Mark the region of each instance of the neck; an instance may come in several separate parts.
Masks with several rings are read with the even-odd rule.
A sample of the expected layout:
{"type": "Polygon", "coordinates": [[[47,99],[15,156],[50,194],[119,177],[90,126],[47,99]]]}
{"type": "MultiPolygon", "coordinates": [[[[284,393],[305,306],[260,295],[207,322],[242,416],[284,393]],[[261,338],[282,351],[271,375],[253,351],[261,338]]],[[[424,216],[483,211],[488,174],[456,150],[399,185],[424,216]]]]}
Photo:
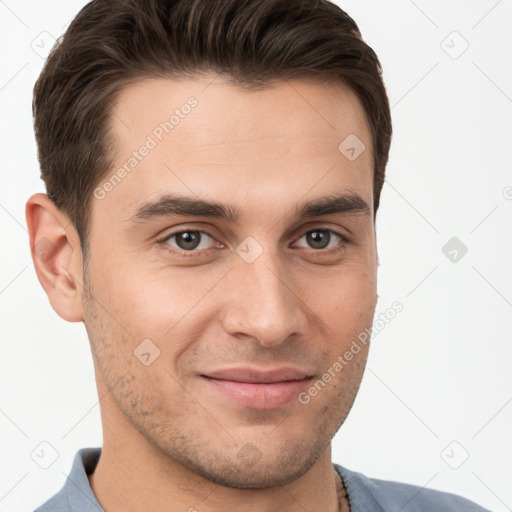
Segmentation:
{"type": "MultiPolygon", "coordinates": [[[[338,512],[338,501],[335,476],[331,460],[331,449],[329,444],[316,462],[305,474],[287,485],[263,489],[240,489],[224,487],[207,480],[163,454],[153,446],[118,413],[118,417],[109,416],[112,421],[103,421],[103,448],[98,464],[93,474],[89,475],[90,485],[102,508],[114,512],[138,512],[143,504],[145,509],[155,512],[168,512],[176,510],[211,512],[242,509],[248,512],[268,512],[278,510],[286,512],[302,512],[306,510],[313,512],[338,512]]],[[[106,396],[103,400],[110,400],[111,396],[106,396]]],[[[109,412],[115,411],[116,407],[111,407],[109,412]]]]}

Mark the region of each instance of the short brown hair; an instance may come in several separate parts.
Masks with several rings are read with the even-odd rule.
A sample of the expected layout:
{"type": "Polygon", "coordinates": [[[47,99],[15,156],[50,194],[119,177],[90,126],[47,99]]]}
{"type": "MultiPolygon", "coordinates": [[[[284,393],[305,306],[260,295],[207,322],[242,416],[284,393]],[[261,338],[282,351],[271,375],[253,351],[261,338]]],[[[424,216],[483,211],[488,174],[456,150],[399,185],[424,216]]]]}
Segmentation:
{"type": "Polygon", "coordinates": [[[127,85],[145,77],[191,77],[200,72],[224,73],[239,85],[262,88],[271,81],[307,77],[346,84],[356,93],[364,108],[371,128],[374,165],[374,212],[378,209],[389,151],[392,131],[389,103],[382,79],[380,62],[372,49],[363,41],[356,23],[341,8],[326,0],[94,0],[85,6],[74,19],[62,38],[54,46],[34,87],[33,114],[41,173],[49,198],[68,216],[78,232],[84,254],[87,246],[93,190],[112,168],[114,140],[109,130],[110,111],[117,94],[127,85]]]}

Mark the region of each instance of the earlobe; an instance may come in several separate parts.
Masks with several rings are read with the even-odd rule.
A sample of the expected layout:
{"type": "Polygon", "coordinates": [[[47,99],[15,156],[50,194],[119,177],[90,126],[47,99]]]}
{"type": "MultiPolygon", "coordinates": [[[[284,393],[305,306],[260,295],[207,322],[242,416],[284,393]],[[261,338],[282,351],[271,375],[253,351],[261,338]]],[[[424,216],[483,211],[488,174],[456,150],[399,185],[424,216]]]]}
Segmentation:
{"type": "Polygon", "coordinates": [[[38,193],[31,196],[26,203],[26,219],[29,233],[32,258],[38,279],[48,296],[51,304],[56,313],[64,319],[71,322],[83,321],[83,260],[79,237],[74,227],[65,214],[57,208],[51,199],[45,194],[38,193]]]}

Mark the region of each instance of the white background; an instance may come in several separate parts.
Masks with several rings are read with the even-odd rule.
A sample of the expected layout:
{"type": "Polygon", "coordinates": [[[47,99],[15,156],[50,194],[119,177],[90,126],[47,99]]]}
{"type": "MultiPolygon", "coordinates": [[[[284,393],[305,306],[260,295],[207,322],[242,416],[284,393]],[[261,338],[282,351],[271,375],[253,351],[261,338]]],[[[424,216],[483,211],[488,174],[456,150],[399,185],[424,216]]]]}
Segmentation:
{"type": "MultiPolygon", "coordinates": [[[[405,309],[375,337],[360,394],[348,419],[333,441],[333,461],[370,476],[402,481],[461,494],[496,512],[512,511],[512,371],[512,0],[393,0],[339,0],[339,5],[355,18],[366,40],[379,54],[391,103],[394,126],[393,144],[377,222],[380,261],[377,315],[398,299],[405,309]],[[469,250],[458,262],[449,261],[441,249],[452,237],[457,237],[469,250]]],[[[85,326],[63,322],[51,308],[32,267],[23,207],[29,195],[44,188],[39,176],[31,113],[31,89],[41,69],[48,49],[48,34],[58,38],[85,1],[26,1],[0,0],[1,65],[0,70],[1,173],[0,202],[0,312],[1,316],[0,393],[0,512],[31,511],[61,488],[78,448],[102,445],[98,400],[85,326]],[[46,471],[37,465],[30,454],[44,440],[58,451],[58,458],[46,471]]]]}

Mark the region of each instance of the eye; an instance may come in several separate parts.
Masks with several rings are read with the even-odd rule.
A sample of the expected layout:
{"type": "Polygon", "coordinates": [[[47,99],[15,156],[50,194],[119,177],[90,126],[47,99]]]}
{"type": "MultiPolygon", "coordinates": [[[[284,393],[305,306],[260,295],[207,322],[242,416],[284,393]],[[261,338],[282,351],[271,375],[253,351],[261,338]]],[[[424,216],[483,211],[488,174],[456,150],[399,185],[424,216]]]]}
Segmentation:
{"type": "Polygon", "coordinates": [[[346,243],[348,243],[348,239],[343,235],[330,229],[322,228],[309,231],[297,240],[305,239],[311,249],[324,250],[328,252],[339,250],[344,248],[346,243]]]}
{"type": "MultiPolygon", "coordinates": [[[[197,230],[182,230],[166,236],[166,237],[159,242],[169,251],[183,257],[203,255],[208,252],[212,248],[224,248],[224,245],[217,241],[205,231],[197,230]]],[[[345,249],[349,240],[342,234],[327,228],[318,228],[307,232],[301,236],[298,240],[305,239],[308,246],[302,247],[311,249],[315,252],[328,254],[345,249]]],[[[297,242],[294,245],[301,247],[297,242]]]]}
{"type": "Polygon", "coordinates": [[[184,230],[172,234],[164,239],[162,242],[173,247],[179,251],[186,252],[197,252],[211,248],[211,241],[216,242],[209,234],[203,231],[193,230],[184,230]],[[170,242],[174,239],[176,245],[170,242]]]}

